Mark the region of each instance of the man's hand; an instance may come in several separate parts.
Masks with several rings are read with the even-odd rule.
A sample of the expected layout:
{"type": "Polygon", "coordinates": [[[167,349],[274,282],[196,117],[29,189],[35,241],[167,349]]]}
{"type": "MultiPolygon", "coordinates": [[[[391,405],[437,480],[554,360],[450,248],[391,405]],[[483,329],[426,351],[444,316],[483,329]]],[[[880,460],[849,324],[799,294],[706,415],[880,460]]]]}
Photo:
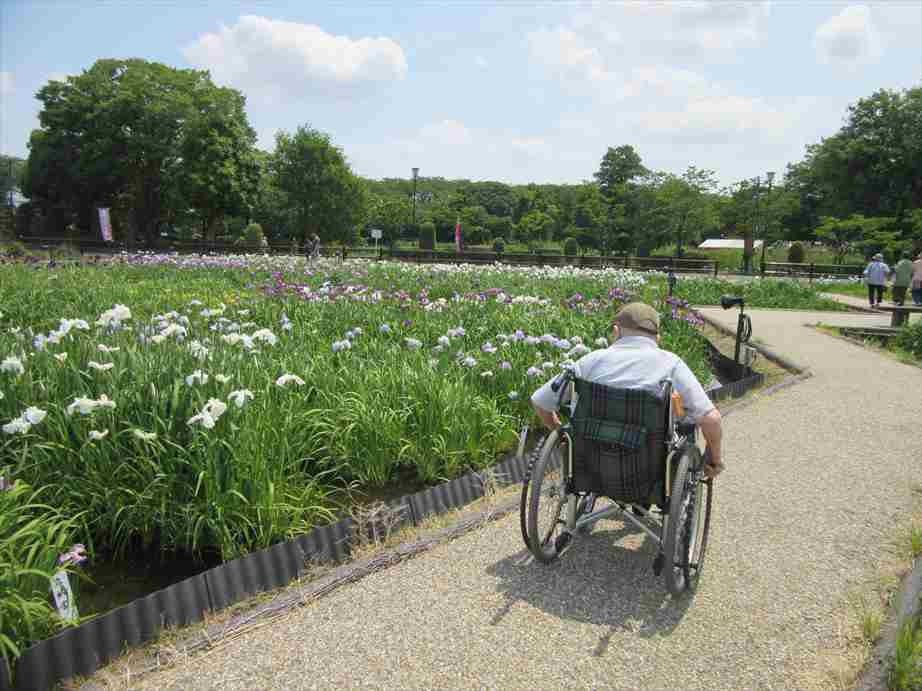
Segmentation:
{"type": "Polygon", "coordinates": [[[704,455],[704,474],[709,479],[713,479],[725,469],[725,465],[711,453],[711,448],[706,448],[704,455]]]}
{"type": "Polygon", "coordinates": [[[548,411],[533,404],[533,406],[537,414],[546,428],[553,431],[557,429],[561,426],[561,422],[556,411],[548,411]]]}

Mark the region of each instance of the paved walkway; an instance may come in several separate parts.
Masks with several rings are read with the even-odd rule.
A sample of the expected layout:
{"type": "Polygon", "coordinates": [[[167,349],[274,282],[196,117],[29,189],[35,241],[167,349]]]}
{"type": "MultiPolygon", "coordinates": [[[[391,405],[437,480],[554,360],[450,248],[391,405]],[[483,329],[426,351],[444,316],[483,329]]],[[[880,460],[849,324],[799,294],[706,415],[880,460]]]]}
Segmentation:
{"type": "MultiPolygon", "coordinates": [[[[754,336],[812,369],[816,376],[736,410],[725,422],[726,473],[718,481],[707,569],[695,599],[673,603],[650,569],[653,550],[642,534],[617,522],[602,523],[552,567],[535,564],[524,551],[515,514],[411,560],[347,586],[281,620],[131,686],[147,689],[441,688],[790,689],[837,688],[836,671],[848,667],[841,654],[857,610],[848,601],[857,592],[873,593],[877,565],[891,553],[886,540],[906,529],[914,506],[913,487],[922,481],[922,371],[801,325],[831,318],[829,313],[751,310],[754,336]]],[[[835,322],[882,319],[883,315],[835,314],[835,322]]],[[[735,325],[736,311],[707,310],[713,317],[735,325]]]]}

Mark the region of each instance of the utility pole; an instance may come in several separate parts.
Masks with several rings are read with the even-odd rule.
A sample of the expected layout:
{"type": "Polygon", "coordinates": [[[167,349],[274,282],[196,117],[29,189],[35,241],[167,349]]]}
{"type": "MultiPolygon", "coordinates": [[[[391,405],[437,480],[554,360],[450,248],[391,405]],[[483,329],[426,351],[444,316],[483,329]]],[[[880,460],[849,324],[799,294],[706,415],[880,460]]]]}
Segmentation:
{"type": "MultiPolygon", "coordinates": [[[[762,241],[763,243],[761,253],[761,272],[764,277],[765,270],[765,252],[767,241],[767,232],[762,232],[762,241]]],[[[768,182],[768,199],[767,204],[771,205],[771,193],[773,180],[775,175],[774,171],[768,171],[766,175],[768,182]]],[[[770,221],[770,216],[768,212],[769,206],[766,209],[766,215],[770,221]]],[[[766,227],[770,226],[767,222],[766,227]]]]}
{"type": "Polygon", "coordinates": [[[419,168],[417,167],[412,167],[413,187],[413,211],[412,222],[415,230],[416,222],[416,214],[417,192],[417,183],[419,168]]]}

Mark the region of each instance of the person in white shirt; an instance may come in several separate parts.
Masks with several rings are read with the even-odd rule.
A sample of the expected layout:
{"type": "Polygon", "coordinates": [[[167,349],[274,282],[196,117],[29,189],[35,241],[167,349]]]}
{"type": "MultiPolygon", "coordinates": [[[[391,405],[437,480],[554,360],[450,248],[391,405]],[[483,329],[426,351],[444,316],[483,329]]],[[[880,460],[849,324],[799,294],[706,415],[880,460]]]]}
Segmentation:
{"type": "Polygon", "coordinates": [[[887,278],[891,272],[890,267],[884,262],[882,254],[878,253],[873,256],[872,260],[868,265],[864,271],[864,276],[868,287],[869,301],[872,308],[881,304],[887,278]]]}
{"type": "MultiPolygon", "coordinates": [[[[681,358],[673,353],[659,349],[659,314],[654,308],[643,303],[631,303],[618,310],[612,326],[613,346],[586,354],[575,364],[574,373],[580,379],[615,388],[638,388],[658,394],[662,380],[669,379],[673,387],[681,396],[687,415],[693,419],[701,430],[707,445],[705,472],[707,477],[715,477],[725,468],[721,458],[721,415],[695,376],[681,358]]],[[[552,391],[553,378],[539,388],[531,397],[532,405],[547,429],[557,429],[561,423],[557,413],[559,393],[552,391]]],[[[562,403],[569,402],[565,397],[562,403]]]]}

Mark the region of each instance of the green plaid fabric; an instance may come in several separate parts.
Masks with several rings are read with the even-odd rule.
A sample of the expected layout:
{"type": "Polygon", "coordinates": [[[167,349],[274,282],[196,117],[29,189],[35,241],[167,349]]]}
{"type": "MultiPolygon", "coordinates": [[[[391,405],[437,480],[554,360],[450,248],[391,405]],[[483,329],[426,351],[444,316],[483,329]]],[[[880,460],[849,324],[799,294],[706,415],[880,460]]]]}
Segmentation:
{"type": "Polygon", "coordinates": [[[649,392],[637,389],[618,389],[577,379],[574,384],[579,399],[571,424],[574,442],[574,490],[582,492],[592,491],[616,500],[628,502],[645,502],[658,487],[660,492],[664,478],[666,417],[668,402],[649,392]]]}

